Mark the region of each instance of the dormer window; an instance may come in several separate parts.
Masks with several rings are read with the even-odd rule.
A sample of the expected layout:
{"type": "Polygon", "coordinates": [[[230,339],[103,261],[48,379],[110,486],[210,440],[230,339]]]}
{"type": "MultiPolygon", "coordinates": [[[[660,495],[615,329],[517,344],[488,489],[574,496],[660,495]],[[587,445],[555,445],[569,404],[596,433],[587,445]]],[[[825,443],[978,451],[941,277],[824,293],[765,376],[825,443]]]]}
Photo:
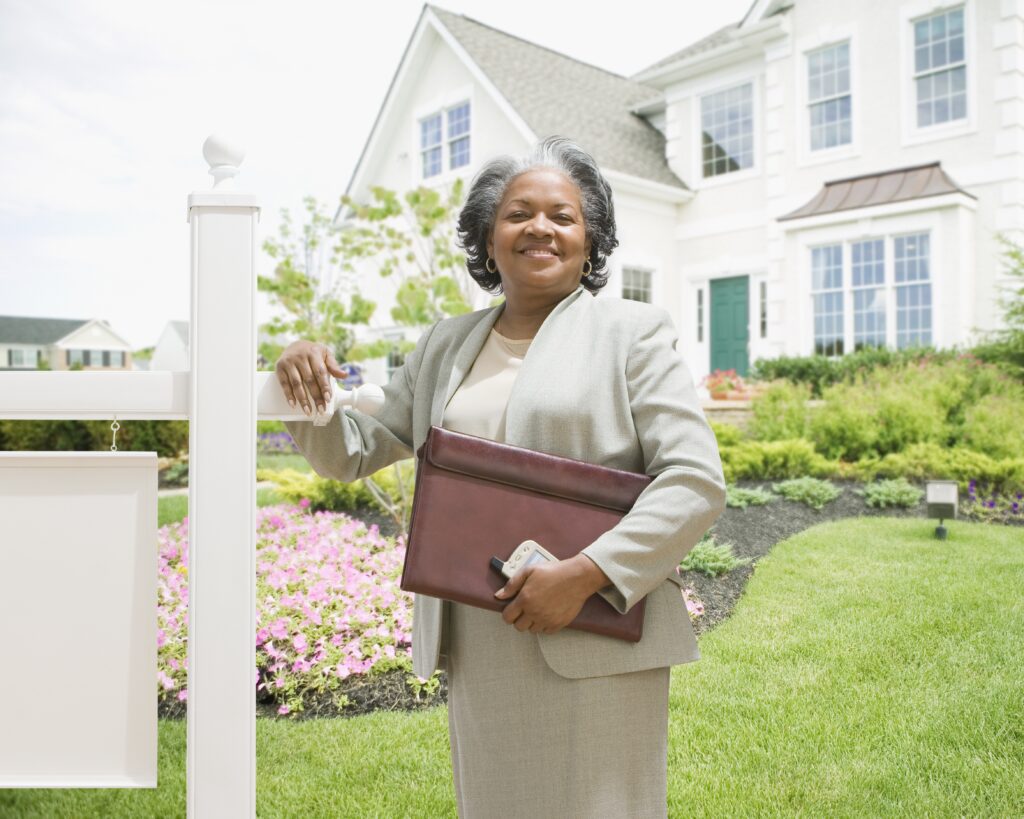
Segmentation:
{"type": "Polygon", "coordinates": [[[448,170],[453,170],[468,165],[470,161],[470,139],[471,113],[470,102],[467,100],[420,119],[420,146],[422,177],[425,179],[439,175],[448,170]]]}

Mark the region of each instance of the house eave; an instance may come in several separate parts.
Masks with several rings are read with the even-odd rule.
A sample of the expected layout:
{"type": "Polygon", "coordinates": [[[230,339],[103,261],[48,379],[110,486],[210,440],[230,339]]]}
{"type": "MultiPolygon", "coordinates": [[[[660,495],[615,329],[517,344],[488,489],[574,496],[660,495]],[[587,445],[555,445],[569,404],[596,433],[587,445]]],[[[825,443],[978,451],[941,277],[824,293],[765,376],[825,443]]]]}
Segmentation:
{"type": "Polygon", "coordinates": [[[684,204],[690,201],[694,195],[693,191],[654,181],[618,171],[607,169],[602,172],[607,180],[620,192],[626,192],[641,195],[659,201],[675,204],[684,204]]]}
{"type": "Polygon", "coordinates": [[[790,33],[791,27],[788,15],[776,15],[746,28],[736,30],[729,42],[688,58],[635,75],[630,78],[637,82],[661,88],[748,58],[757,56],[767,42],[790,33]]]}

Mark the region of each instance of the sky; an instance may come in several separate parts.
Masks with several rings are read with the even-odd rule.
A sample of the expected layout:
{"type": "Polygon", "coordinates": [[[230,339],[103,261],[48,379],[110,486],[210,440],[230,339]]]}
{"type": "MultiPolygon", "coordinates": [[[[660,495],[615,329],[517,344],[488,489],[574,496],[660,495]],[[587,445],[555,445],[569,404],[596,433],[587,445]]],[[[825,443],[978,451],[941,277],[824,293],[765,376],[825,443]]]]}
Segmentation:
{"type": "MultiPolygon", "coordinates": [[[[154,345],[168,320],[188,320],[190,294],[188,194],[213,185],[200,149],[208,134],[219,133],[247,150],[235,188],[257,194],[262,206],[259,240],[276,234],[282,208],[301,222],[303,196],[312,195],[333,209],[346,187],[424,5],[410,0],[289,2],[192,0],[158,3],[153,0],[0,0],[0,315],[104,320],[135,349],[154,345]]],[[[743,16],[752,0],[632,0],[628,3],[447,0],[436,5],[626,77],[743,16]]],[[[275,312],[264,294],[258,294],[257,322],[267,322],[275,312]]],[[[270,276],[274,263],[261,251],[256,272],[270,276]]]]}

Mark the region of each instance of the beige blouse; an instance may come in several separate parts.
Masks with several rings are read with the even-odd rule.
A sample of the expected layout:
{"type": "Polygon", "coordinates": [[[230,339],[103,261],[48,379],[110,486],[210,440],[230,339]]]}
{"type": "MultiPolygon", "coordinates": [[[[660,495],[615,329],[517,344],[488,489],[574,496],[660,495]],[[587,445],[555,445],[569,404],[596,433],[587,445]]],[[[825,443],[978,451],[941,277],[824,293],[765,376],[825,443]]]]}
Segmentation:
{"type": "Polygon", "coordinates": [[[504,441],[507,403],[516,377],[529,347],[533,339],[510,340],[492,329],[471,369],[444,409],[441,427],[497,441],[504,441]]]}

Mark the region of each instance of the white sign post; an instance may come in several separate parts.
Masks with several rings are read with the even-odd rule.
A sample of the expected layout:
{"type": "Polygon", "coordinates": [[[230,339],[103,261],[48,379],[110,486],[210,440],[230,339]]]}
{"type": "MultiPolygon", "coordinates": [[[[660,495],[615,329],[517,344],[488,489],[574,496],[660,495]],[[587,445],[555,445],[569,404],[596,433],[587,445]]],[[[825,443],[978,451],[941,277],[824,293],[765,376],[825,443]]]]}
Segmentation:
{"type": "Polygon", "coordinates": [[[189,195],[188,212],[192,236],[190,351],[191,366],[190,417],[188,698],[187,703],[187,806],[189,819],[227,819],[256,816],[255,676],[255,605],[256,341],[255,305],[258,204],[253,195],[233,191],[233,180],[245,153],[213,135],[203,145],[215,182],[213,190],[189,195]]]}

